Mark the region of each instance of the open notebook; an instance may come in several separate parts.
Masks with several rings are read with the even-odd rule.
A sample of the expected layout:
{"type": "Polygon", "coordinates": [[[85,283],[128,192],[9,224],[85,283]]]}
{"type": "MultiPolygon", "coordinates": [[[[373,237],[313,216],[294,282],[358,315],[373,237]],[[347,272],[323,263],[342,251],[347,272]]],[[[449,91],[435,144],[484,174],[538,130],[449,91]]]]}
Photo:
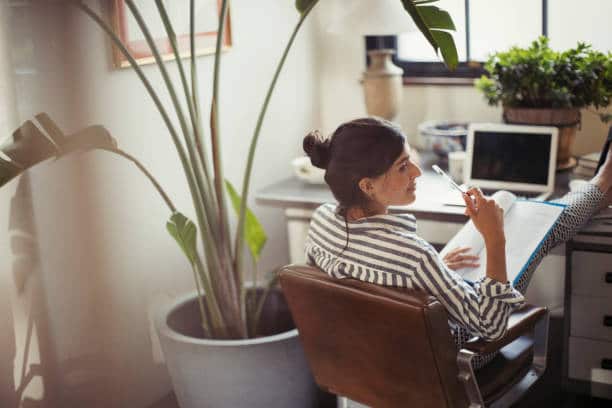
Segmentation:
{"type": "MultiPolygon", "coordinates": [[[[492,197],[504,210],[504,229],[506,237],[506,261],[508,280],[514,284],[517,283],[529,263],[543,243],[566,205],[548,202],[519,199],[512,193],[505,191],[498,191],[492,197]]],[[[448,243],[441,251],[442,257],[451,250],[460,247],[472,247],[470,252],[479,256],[479,267],[473,268],[464,268],[456,271],[467,281],[475,281],[485,276],[486,268],[486,252],[483,238],[470,219],[465,225],[448,243]]]]}

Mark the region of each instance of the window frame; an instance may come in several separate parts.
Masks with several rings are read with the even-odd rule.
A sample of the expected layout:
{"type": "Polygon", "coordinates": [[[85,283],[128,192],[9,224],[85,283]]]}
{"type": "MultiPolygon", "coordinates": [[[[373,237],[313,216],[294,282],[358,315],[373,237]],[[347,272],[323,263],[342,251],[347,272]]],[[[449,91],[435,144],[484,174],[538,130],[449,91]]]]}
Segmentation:
{"type": "MultiPolygon", "coordinates": [[[[485,61],[470,61],[470,0],[465,0],[465,15],[466,27],[464,40],[466,47],[466,62],[460,62],[454,71],[449,71],[442,62],[431,62],[400,60],[398,57],[398,36],[366,36],[366,61],[368,64],[367,51],[374,49],[385,48],[391,49],[395,52],[392,58],[394,64],[403,69],[403,80],[404,84],[461,85],[472,85],[475,78],[479,78],[486,73],[484,66],[485,61]]],[[[541,0],[542,12],[542,35],[548,36],[548,0],[541,0]]]]}

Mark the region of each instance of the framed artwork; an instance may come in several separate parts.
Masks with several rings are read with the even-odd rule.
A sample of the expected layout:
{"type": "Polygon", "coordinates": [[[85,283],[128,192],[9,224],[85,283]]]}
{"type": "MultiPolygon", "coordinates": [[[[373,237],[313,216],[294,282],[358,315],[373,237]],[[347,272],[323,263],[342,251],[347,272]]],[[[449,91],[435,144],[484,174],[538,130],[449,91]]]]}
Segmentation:
{"type": "MultiPolygon", "coordinates": [[[[124,0],[112,0],[111,17],[113,28],[139,65],[154,63],[155,59],[135,19],[126,4],[124,0]]],[[[195,6],[195,45],[196,55],[214,54],[218,31],[218,23],[221,7],[221,0],[198,0],[195,6]]],[[[147,25],[164,60],[174,60],[174,54],[157,8],[152,0],[133,0],[147,25]]],[[[164,5],[175,30],[179,51],[181,58],[190,57],[189,33],[190,29],[189,14],[189,0],[165,0],[164,5]]],[[[230,48],[232,43],[229,11],[228,10],[223,41],[223,50],[230,48]]],[[[126,67],[130,65],[128,61],[119,50],[113,44],[113,58],[116,67],[126,67]]]]}

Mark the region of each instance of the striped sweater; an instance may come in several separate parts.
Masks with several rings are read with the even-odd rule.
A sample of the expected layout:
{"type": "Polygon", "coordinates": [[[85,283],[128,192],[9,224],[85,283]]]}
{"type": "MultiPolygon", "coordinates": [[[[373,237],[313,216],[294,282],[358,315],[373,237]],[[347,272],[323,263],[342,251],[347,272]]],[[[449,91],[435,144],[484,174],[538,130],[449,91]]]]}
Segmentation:
{"type": "Polygon", "coordinates": [[[523,296],[508,283],[502,283],[486,277],[474,283],[468,283],[446,266],[436,250],[416,233],[416,218],[410,214],[389,214],[372,216],[348,222],[349,237],[347,246],[347,231],[344,217],[338,214],[336,205],[323,203],[313,214],[305,247],[307,262],[320,268],[334,278],[353,278],[379,285],[419,289],[435,296],[446,308],[452,326],[458,325],[467,329],[475,336],[488,340],[497,339],[505,333],[509,316],[513,309],[525,303],[523,296]]]}

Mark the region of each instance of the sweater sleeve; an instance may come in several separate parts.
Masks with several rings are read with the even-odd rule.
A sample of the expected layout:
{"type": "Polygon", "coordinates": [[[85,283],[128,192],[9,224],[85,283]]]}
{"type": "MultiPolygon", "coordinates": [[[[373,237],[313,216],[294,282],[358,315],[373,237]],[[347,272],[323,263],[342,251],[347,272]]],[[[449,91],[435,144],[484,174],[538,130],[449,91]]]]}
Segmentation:
{"type": "Polygon", "coordinates": [[[423,253],[415,274],[415,281],[425,290],[437,297],[440,302],[444,305],[451,319],[460,325],[465,327],[474,335],[486,340],[494,340],[501,337],[506,332],[508,319],[513,310],[524,303],[524,297],[508,282],[504,283],[485,277],[474,283],[467,282],[458,274],[447,267],[436,251],[432,248],[428,248],[423,253]]]}

